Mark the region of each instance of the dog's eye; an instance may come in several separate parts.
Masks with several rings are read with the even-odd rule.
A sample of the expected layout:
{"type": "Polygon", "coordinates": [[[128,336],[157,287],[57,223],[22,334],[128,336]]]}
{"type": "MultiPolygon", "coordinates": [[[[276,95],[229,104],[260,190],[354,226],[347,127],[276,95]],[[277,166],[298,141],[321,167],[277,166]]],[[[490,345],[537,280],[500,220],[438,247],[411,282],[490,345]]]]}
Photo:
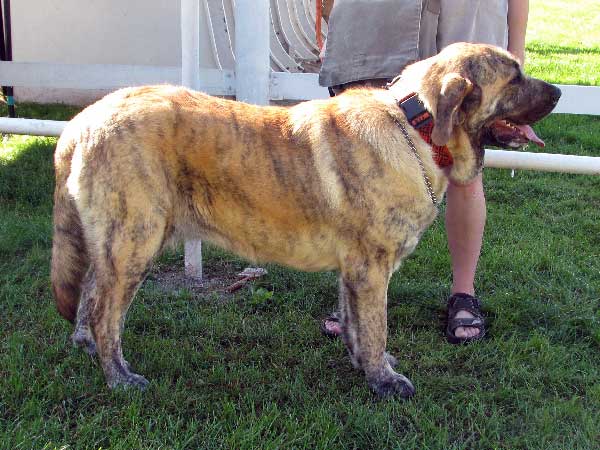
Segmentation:
{"type": "Polygon", "coordinates": [[[523,78],[521,73],[519,71],[516,76],[512,78],[509,84],[519,84],[522,80],[523,78]]]}

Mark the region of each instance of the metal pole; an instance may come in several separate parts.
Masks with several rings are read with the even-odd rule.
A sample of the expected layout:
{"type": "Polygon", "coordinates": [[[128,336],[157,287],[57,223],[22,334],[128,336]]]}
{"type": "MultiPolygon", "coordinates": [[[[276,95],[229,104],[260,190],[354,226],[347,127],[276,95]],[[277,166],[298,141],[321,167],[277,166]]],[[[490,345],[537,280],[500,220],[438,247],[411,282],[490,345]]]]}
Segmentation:
{"type": "Polygon", "coordinates": [[[600,175],[600,157],[595,157],[571,155],[540,153],[522,152],[498,150],[486,150],[485,157],[485,167],[492,168],[500,168],[526,170],[531,170],[579,174],[600,175]]]}
{"type": "MultiPolygon", "coordinates": [[[[516,151],[492,150],[487,149],[485,156],[485,168],[495,168],[544,171],[566,173],[596,175],[600,175],[600,157],[595,157],[572,155],[524,152],[516,151]]],[[[0,118],[0,133],[48,136],[59,136],[68,122],[62,121],[5,118],[0,118]]]]}
{"type": "MultiPolygon", "coordinates": [[[[200,39],[200,0],[181,0],[181,35],[182,67],[181,84],[195,90],[199,89],[199,83],[200,39]]],[[[200,240],[187,240],[184,246],[185,272],[186,276],[194,279],[201,280],[203,275],[202,270],[202,246],[200,240]]]]}
{"type": "MultiPolygon", "coordinates": [[[[4,12],[2,36],[3,46],[4,44],[2,59],[6,61],[12,61],[12,46],[11,23],[10,0],[4,0],[4,12]]],[[[14,118],[16,116],[13,93],[13,86],[7,86],[2,88],[4,94],[5,94],[7,102],[9,117],[14,118]]]]}
{"type": "Polygon", "coordinates": [[[235,0],[235,18],[236,96],[237,100],[249,103],[264,105],[268,104],[270,96],[269,90],[270,76],[270,37],[269,0],[235,0]]]}
{"type": "Polygon", "coordinates": [[[182,66],[181,81],[182,85],[194,89],[198,89],[199,85],[199,74],[200,70],[199,66],[200,56],[200,0],[181,0],[181,38],[182,66]]]}
{"type": "Polygon", "coordinates": [[[10,134],[15,134],[41,136],[60,136],[65,127],[68,122],[65,121],[42,120],[15,118],[0,118],[0,132],[10,134]]]}

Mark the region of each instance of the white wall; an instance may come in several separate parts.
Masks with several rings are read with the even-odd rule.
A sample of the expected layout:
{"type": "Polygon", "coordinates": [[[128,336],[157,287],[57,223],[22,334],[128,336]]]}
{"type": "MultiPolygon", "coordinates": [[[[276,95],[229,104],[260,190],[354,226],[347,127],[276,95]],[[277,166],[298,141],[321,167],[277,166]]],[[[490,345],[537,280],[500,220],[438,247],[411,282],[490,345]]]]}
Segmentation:
{"type": "MultiPolygon", "coordinates": [[[[91,64],[130,64],[172,66],[179,66],[181,62],[180,23],[180,0],[20,0],[11,2],[13,49],[13,60],[21,62],[45,62],[91,64]]],[[[17,101],[61,102],[77,104],[87,103],[101,96],[105,92],[93,91],[78,91],[62,89],[47,89],[15,88],[17,101]]],[[[201,67],[216,68],[208,38],[201,41],[201,67]]],[[[204,8],[200,8],[201,24],[206,30],[204,8]]]]}

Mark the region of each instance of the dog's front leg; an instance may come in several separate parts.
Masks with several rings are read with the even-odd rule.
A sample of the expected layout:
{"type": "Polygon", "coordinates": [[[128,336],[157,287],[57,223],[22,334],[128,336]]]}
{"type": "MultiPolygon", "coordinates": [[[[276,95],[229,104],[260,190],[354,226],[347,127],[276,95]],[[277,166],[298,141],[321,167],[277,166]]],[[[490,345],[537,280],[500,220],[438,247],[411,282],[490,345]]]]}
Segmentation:
{"type": "Polygon", "coordinates": [[[351,258],[350,264],[342,269],[340,275],[340,309],[342,318],[343,338],[355,367],[363,369],[369,385],[374,392],[380,396],[398,395],[404,398],[412,397],[416,391],[409,379],[402,375],[395,372],[389,363],[396,360],[385,352],[387,333],[387,288],[390,274],[385,265],[367,259],[351,258]]]}

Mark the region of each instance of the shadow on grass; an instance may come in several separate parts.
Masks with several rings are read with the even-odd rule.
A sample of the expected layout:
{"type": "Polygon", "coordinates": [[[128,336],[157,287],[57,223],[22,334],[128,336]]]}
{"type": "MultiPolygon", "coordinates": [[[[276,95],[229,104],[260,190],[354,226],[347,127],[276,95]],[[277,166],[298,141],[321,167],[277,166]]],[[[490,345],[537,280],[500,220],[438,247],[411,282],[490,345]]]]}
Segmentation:
{"type": "Polygon", "coordinates": [[[559,55],[600,55],[600,46],[596,47],[580,47],[564,46],[557,44],[551,44],[538,42],[532,41],[534,42],[528,42],[526,48],[527,52],[535,53],[541,55],[552,55],[552,57],[559,57],[559,55]]]}
{"type": "Polygon", "coordinates": [[[31,138],[12,136],[4,146],[0,148],[0,200],[3,206],[12,206],[19,209],[43,207],[47,209],[51,208],[54,185],[53,155],[57,139],[51,138],[31,138]]]}
{"type": "MultiPolygon", "coordinates": [[[[43,207],[50,210],[52,202],[52,195],[54,187],[53,156],[57,138],[34,137],[11,135],[4,135],[0,151],[0,207],[10,205],[19,209],[26,209],[43,207]]],[[[25,103],[17,105],[17,117],[40,119],[59,120],[69,120],[81,110],[81,108],[64,105],[42,105],[25,103]]],[[[7,116],[7,111],[6,105],[0,105],[0,115],[7,116]]]]}
{"type": "Polygon", "coordinates": [[[26,254],[28,250],[35,246],[49,248],[51,240],[51,219],[52,199],[54,186],[53,155],[56,139],[50,138],[35,138],[12,136],[0,148],[0,256],[3,262],[9,263],[12,257],[26,254]]]}
{"type": "MultiPolygon", "coordinates": [[[[44,120],[48,120],[67,121],[73,118],[82,108],[77,106],[58,104],[46,104],[24,103],[17,103],[16,108],[16,114],[18,118],[26,118],[44,120]]],[[[8,116],[8,110],[6,104],[0,104],[0,116],[8,116]]]]}

